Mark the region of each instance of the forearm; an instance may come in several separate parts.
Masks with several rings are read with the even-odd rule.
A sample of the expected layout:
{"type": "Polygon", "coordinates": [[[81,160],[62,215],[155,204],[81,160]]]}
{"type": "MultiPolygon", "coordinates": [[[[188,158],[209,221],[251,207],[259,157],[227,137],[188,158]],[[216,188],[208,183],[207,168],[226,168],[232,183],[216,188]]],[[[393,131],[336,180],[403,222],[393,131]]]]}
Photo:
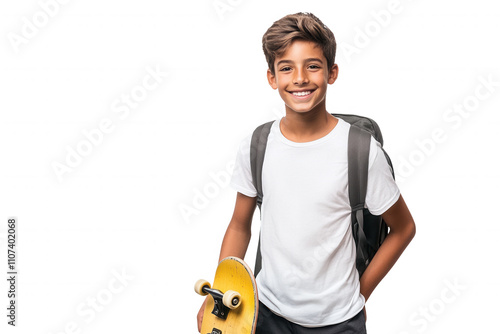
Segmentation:
{"type": "MultiPolygon", "coordinates": [[[[254,199],[238,193],[234,212],[223,239],[220,255],[219,262],[223,259],[229,256],[235,256],[243,259],[247,250],[251,235],[251,225],[253,213],[255,209],[256,203],[255,197],[254,199]]],[[[207,299],[206,298],[197,315],[198,331],[200,331],[204,312],[207,299]]]]}
{"type": "Polygon", "coordinates": [[[237,224],[232,220],[227,229],[222,243],[220,255],[219,262],[223,259],[229,256],[234,256],[239,258],[244,259],[250,241],[251,235],[251,228],[240,228],[241,224],[237,224]]]}
{"type": "Polygon", "coordinates": [[[360,279],[360,285],[361,293],[365,298],[367,300],[376,287],[393,266],[415,235],[415,226],[413,220],[406,222],[403,228],[392,229],[360,279]]]}

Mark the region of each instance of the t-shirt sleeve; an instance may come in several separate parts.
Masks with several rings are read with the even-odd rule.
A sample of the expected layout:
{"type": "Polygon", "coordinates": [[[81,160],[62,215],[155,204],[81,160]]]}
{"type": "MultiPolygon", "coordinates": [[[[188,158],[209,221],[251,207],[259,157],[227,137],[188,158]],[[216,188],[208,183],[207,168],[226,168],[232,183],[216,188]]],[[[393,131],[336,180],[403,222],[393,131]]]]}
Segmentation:
{"type": "Polygon", "coordinates": [[[371,213],[375,215],[381,215],[391,207],[400,197],[400,191],[392,175],[390,166],[381,147],[381,144],[372,137],[370,148],[368,179],[366,201],[365,199],[366,206],[371,213]]]}
{"type": "Polygon", "coordinates": [[[241,142],[236,158],[234,167],[233,172],[230,183],[231,187],[238,192],[250,197],[257,197],[257,192],[253,183],[250,162],[250,154],[251,134],[241,142]]]}

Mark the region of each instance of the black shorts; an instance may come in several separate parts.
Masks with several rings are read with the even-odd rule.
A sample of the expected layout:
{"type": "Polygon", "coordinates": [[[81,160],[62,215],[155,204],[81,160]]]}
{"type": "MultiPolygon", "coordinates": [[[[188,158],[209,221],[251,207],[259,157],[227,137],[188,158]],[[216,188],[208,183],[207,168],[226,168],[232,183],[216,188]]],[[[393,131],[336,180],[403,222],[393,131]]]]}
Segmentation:
{"type": "Polygon", "coordinates": [[[323,327],[310,328],[301,326],[293,323],[275,314],[271,311],[263,304],[259,301],[259,312],[256,330],[255,334],[284,334],[288,333],[292,334],[366,334],[365,318],[363,310],[352,318],[341,323],[323,327]]]}

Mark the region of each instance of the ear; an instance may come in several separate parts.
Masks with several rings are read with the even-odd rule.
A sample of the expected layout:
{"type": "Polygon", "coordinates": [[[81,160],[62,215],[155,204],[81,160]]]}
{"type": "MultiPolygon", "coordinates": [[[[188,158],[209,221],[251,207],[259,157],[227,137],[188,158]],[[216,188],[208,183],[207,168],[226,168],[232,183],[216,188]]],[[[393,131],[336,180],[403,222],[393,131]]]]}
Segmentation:
{"type": "Polygon", "coordinates": [[[276,76],[271,73],[270,69],[268,69],[267,72],[267,78],[269,83],[271,87],[275,90],[277,89],[276,76]]]}
{"type": "Polygon", "coordinates": [[[333,84],[336,80],[338,75],[339,69],[337,64],[334,64],[330,69],[330,70],[328,74],[328,84],[333,84]]]}

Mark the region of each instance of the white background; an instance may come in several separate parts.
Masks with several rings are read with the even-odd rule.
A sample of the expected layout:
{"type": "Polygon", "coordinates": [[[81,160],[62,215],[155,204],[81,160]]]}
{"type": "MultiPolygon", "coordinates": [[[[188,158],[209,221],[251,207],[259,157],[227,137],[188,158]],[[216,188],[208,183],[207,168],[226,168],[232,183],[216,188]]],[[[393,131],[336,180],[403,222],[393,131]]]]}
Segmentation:
{"type": "MultiPolygon", "coordinates": [[[[328,90],[327,109],[331,112],[360,114],[374,118],[382,128],[386,148],[395,164],[399,185],[418,226],[416,238],[367,303],[368,332],[393,334],[493,332],[497,327],[499,288],[496,272],[499,229],[497,212],[499,179],[497,162],[500,95],[499,11],[490,0],[398,1],[249,1],[243,0],[143,1],[21,1],[1,3],[0,195],[1,333],[196,333],[195,317],[203,298],[193,292],[193,283],[200,278],[213,279],[223,234],[231,216],[236,194],[227,184],[239,142],[257,126],[284,113],[283,103],[266,82],[266,64],[261,47],[261,36],[274,21],[288,14],[306,10],[318,16],[336,34],[339,78],[328,90]],[[6,236],[7,218],[13,216],[18,218],[18,290],[17,327],[7,326],[6,236]],[[153,90],[140,88],[151,70],[163,73],[153,90]],[[142,100],[126,108],[122,98],[133,95],[142,100]],[[68,152],[78,149],[86,155],[78,160],[68,152]],[[96,133],[101,122],[107,123],[107,133],[96,133]],[[53,166],[68,166],[59,178],[53,166]],[[83,133],[94,133],[92,145],[83,133]],[[115,279],[120,272],[125,281],[115,279]]],[[[256,241],[252,241],[245,260],[253,267],[256,241]]],[[[256,234],[260,223],[256,212],[254,224],[256,234]]]]}

